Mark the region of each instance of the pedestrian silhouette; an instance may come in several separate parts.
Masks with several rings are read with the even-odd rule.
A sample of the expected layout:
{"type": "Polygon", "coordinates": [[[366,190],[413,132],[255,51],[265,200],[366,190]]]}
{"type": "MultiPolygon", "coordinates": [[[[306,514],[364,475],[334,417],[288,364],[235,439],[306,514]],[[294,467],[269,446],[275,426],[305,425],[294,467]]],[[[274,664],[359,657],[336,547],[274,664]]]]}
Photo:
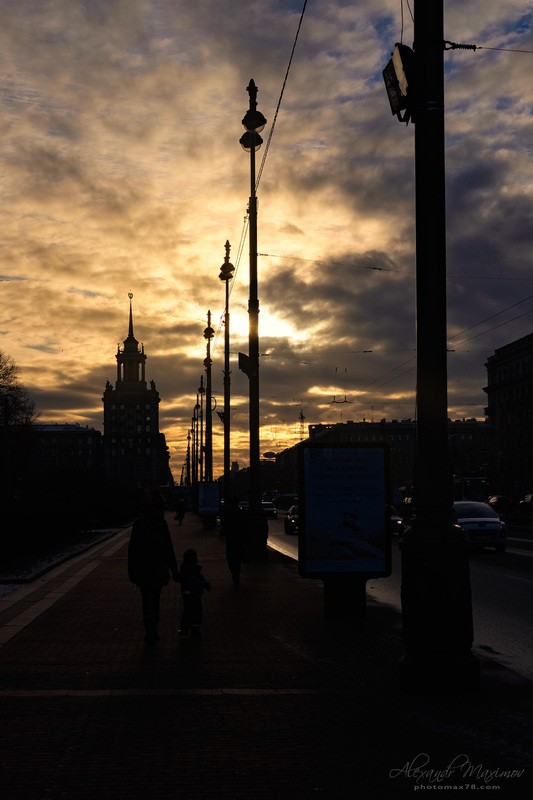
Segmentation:
{"type": "Polygon", "coordinates": [[[245,558],[246,538],[247,530],[247,516],[244,511],[239,508],[238,496],[233,495],[224,505],[221,515],[220,530],[221,534],[225,536],[226,542],[226,559],[234,584],[240,583],[241,566],[242,562],[245,558]]]}
{"type": "Polygon", "coordinates": [[[182,525],[183,521],[186,511],[186,504],[184,498],[179,498],[177,503],[175,519],[179,521],[179,525],[182,525]]]}
{"type": "Polygon", "coordinates": [[[200,636],[200,628],[203,614],[202,597],[204,589],[211,590],[211,586],[202,573],[202,566],[198,564],[198,555],[194,549],[188,549],[184,552],[178,578],[181,585],[183,608],[180,629],[180,636],[184,637],[190,634],[196,637],[200,636]]]}
{"type": "Polygon", "coordinates": [[[145,642],[154,644],[159,638],[158,631],[161,591],[164,585],[168,585],[171,575],[174,581],[178,581],[178,567],[167,522],[164,515],[166,505],[163,495],[155,489],[148,496],[144,513],[133,522],[128,549],[128,574],[130,581],[139,587],[141,593],[143,621],[145,630],[145,642]]]}

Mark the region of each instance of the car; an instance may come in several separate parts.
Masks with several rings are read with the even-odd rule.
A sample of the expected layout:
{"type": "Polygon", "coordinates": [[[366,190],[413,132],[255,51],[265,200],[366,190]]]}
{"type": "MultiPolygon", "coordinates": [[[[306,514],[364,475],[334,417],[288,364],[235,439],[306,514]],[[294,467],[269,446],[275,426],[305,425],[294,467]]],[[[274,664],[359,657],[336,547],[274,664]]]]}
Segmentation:
{"type": "Polygon", "coordinates": [[[488,499],[488,503],[496,512],[505,523],[509,522],[513,511],[513,503],[509,497],[500,495],[491,495],[488,499]]]}
{"type": "Polygon", "coordinates": [[[284,530],[286,534],[296,534],[298,531],[298,505],[292,505],[288,510],[284,520],[284,530]]]}
{"type": "Polygon", "coordinates": [[[267,518],[272,519],[277,519],[277,511],[276,507],[273,502],[264,500],[262,502],[262,509],[266,514],[267,518]]]}
{"type": "Polygon", "coordinates": [[[276,508],[283,510],[287,510],[292,506],[298,503],[298,495],[286,493],[277,495],[276,500],[276,508]]]}
{"type": "Polygon", "coordinates": [[[404,497],[404,498],[400,506],[399,510],[402,517],[404,521],[408,521],[413,518],[414,512],[413,499],[413,495],[408,495],[404,497]]]}
{"type": "Polygon", "coordinates": [[[390,515],[391,533],[398,536],[402,534],[404,530],[404,522],[403,518],[399,515],[397,510],[391,506],[390,509],[390,515]]]}
{"type": "Polygon", "coordinates": [[[527,493],[518,504],[518,508],[516,510],[516,523],[520,525],[531,525],[533,522],[533,493],[527,493]]]}
{"type": "Polygon", "coordinates": [[[494,509],[487,502],[465,501],[454,501],[453,506],[454,523],[465,533],[471,547],[476,549],[491,546],[498,552],[504,553],[507,545],[507,539],[506,526],[494,509]]]}

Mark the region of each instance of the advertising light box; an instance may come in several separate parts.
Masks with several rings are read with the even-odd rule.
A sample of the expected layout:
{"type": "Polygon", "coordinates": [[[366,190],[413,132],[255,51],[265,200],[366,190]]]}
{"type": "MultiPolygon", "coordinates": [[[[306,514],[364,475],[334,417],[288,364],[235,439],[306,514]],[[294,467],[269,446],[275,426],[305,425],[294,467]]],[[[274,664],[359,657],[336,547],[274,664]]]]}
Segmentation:
{"type": "Polygon", "coordinates": [[[386,444],[362,445],[347,443],[324,444],[310,443],[301,448],[299,468],[300,474],[299,522],[299,573],[305,577],[318,577],[339,573],[355,573],[372,577],[384,577],[391,574],[391,560],[389,450],[386,444]]]}
{"type": "Polygon", "coordinates": [[[215,481],[213,482],[201,482],[198,484],[199,500],[199,515],[212,516],[218,514],[220,509],[219,488],[219,483],[215,481]]]}

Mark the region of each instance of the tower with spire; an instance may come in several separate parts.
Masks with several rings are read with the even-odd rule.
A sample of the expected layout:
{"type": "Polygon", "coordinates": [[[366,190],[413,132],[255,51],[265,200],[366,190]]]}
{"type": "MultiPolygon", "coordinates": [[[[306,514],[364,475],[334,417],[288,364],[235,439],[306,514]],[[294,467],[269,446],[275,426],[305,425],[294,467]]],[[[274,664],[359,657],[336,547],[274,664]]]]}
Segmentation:
{"type": "Polygon", "coordinates": [[[116,380],[114,388],[108,379],[103,393],[104,415],[104,455],[106,482],[109,486],[126,489],[148,489],[171,483],[172,478],[169,466],[169,455],[164,436],[159,430],[159,411],[160,397],[153,379],[147,387],[145,371],[147,356],[134,335],[132,303],[133,295],[129,292],[129,322],[128,335],[121,347],[118,343],[116,357],[117,367],[116,380]]]}

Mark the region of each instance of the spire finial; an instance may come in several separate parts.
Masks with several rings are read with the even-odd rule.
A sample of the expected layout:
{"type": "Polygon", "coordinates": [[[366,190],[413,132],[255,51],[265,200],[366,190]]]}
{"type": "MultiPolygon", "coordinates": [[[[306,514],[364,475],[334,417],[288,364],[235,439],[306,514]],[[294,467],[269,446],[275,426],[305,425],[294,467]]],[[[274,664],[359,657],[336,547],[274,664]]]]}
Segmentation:
{"type": "Polygon", "coordinates": [[[133,293],[129,291],[128,295],[130,303],[129,324],[129,338],[134,338],[133,329],[132,307],[132,303],[133,293]]]}
{"type": "Polygon", "coordinates": [[[255,110],[257,107],[257,95],[258,89],[253,79],[251,79],[247,87],[247,91],[249,95],[250,103],[250,109],[255,110]]]}

